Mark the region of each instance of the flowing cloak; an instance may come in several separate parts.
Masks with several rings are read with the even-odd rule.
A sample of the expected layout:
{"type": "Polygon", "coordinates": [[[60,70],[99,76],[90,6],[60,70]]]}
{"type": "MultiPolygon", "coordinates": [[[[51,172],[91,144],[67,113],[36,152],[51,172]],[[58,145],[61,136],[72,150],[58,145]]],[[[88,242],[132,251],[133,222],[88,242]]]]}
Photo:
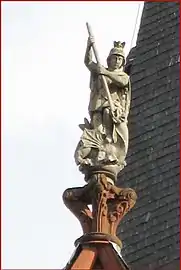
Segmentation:
{"type": "Polygon", "coordinates": [[[131,95],[131,87],[130,80],[129,80],[125,95],[125,109],[123,113],[123,121],[120,122],[122,123],[117,123],[113,125],[113,140],[116,142],[118,140],[117,135],[122,139],[124,145],[124,149],[125,155],[126,156],[128,148],[129,134],[127,125],[128,121],[127,119],[128,117],[130,107],[131,95]]]}

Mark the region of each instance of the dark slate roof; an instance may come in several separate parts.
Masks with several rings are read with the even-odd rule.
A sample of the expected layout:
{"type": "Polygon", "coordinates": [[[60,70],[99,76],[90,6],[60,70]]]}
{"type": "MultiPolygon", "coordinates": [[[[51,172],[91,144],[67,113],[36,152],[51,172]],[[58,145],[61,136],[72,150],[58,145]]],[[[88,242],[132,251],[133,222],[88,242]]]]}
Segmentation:
{"type": "Polygon", "coordinates": [[[127,263],[131,265],[134,270],[143,265],[143,269],[168,269],[165,267],[175,263],[174,270],[179,269],[179,154],[179,64],[180,60],[179,53],[179,2],[145,2],[136,46],[128,57],[128,64],[131,57],[131,69],[129,68],[132,85],[132,101],[129,119],[129,129],[130,135],[129,150],[127,158],[127,165],[120,175],[118,183],[123,187],[128,186],[136,190],[138,197],[137,204],[124,219],[119,228],[119,235],[123,242],[123,248],[122,253],[127,263]]]}

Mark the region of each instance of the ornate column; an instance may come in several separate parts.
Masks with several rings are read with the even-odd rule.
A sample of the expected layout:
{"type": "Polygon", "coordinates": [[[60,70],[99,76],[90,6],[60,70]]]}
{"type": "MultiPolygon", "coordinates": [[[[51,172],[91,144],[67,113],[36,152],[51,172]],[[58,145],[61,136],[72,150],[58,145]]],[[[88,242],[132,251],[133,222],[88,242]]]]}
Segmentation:
{"type": "Polygon", "coordinates": [[[99,173],[97,172],[91,176],[88,182],[84,187],[70,188],[64,191],[63,198],[65,204],[70,210],[78,219],[82,227],[83,232],[83,236],[76,240],[75,245],[83,241],[98,240],[107,240],[115,243],[121,248],[122,246],[121,241],[116,235],[116,231],[118,226],[120,222],[124,216],[134,205],[136,201],[137,196],[134,190],[127,188],[120,188],[113,184],[109,177],[104,173],[99,173]],[[89,205],[93,206],[92,207],[92,211],[90,210],[89,205]]]}

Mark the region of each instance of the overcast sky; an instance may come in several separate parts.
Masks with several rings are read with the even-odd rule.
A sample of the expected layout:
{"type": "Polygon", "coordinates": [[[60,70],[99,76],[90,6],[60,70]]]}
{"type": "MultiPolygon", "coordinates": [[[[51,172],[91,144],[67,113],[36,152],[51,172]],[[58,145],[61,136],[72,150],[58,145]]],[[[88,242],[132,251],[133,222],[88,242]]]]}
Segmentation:
{"type": "MultiPolygon", "coordinates": [[[[141,17],[143,2],[97,2],[8,2],[2,3],[2,147],[2,155],[3,221],[3,251],[2,255],[3,263],[2,268],[24,268],[61,269],[70,258],[74,250],[74,241],[82,235],[81,227],[76,219],[63,204],[61,197],[64,190],[69,187],[81,186],[85,184],[83,177],[76,167],[73,157],[75,149],[81,134],[78,126],[88,114],[89,91],[89,73],[83,62],[88,34],[85,24],[87,20],[92,27],[102,63],[105,64],[107,56],[113,45],[114,40],[126,41],[126,54],[130,50],[139,4],[141,17]]],[[[136,34],[131,45],[135,46],[136,34]]],[[[138,19],[137,30],[140,25],[138,19]]]]}

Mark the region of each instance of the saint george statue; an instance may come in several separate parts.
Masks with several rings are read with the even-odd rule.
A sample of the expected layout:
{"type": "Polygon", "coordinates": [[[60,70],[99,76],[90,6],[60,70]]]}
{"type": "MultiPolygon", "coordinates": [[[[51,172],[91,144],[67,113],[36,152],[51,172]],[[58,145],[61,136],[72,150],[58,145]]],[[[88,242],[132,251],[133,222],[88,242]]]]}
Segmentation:
{"type": "Polygon", "coordinates": [[[128,132],[127,121],[130,105],[131,93],[130,80],[128,74],[124,71],[125,61],[124,49],[125,43],[119,42],[114,42],[114,46],[109,53],[107,60],[107,68],[101,66],[95,45],[95,42],[89,26],[87,23],[89,34],[85,56],[85,64],[90,72],[90,98],[88,110],[89,110],[90,120],[84,118],[84,124],[79,125],[83,132],[79,142],[75,151],[75,160],[80,170],[85,176],[86,185],[82,187],[69,188],[64,191],[63,198],[65,204],[80,221],[84,235],[75,244],[82,241],[106,240],[114,242],[121,248],[121,240],[116,236],[117,227],[125,214],[134,206],[137,196],[134,190],[127,188],[120,188],[115,185],[118,173],[125,167],[125,160],[128,148],[128,132]],[[94,53],[97,63],[92,61],[92,49],[94,53]],[[88,206],[92,204],[92,211],[88,206]]]}
{"type": "Polygon", "coordinates": [[[92,61],[92,47],[95,42],[93,36],[89,36],[84,61],[91,74],[90,83],[90,100],[88,109],[90,117],[90,122],[85,117],[84,124],[79,125],[83,132],[75,152],[75,160],[80,169],[85,175],[85,181],[92,172],[96,171],[106,172],[115,182],[117,175],[124,167],[126,163],[125,160],[128,148],[128,135],[127,120],[130,106],[131,90],[129,76],[124,72],[125,58],[124,49],[125,43],[118,42],[114,42],[114,48],[111,49],[107,59],[107,69],[99,64],[92,61]],[[107,84],[109,95],[106,92],[103,81],[107,84]]]}

